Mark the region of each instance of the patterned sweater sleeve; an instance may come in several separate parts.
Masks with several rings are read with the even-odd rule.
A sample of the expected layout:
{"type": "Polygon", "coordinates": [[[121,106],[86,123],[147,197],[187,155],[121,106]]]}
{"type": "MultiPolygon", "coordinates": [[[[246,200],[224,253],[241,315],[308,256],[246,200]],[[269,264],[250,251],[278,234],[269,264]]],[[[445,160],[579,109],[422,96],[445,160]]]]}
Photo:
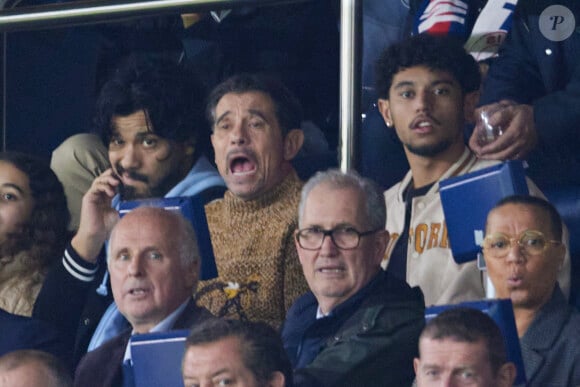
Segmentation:
{"type": "Polygon", "coordinates": [[[293,227],[288,233],[285,243],[284,272],[284,301],[285,309],[287,312],[297,298],[308,291],[309,289],[304,276],[302,268],[300,264],[294,241],[293,227]]]}

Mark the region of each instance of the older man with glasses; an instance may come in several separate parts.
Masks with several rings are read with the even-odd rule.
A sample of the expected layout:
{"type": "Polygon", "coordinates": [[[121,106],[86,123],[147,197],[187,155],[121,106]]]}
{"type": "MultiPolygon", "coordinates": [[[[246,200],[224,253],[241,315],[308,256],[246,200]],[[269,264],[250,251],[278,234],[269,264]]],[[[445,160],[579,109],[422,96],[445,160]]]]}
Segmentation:
{"type": "Polygon", "coordinates": [[[560,216],[554,207],[544,199],[528,196],[510,196],[499,202],[488,214],[483,250],[488,273],[496,292],[497,298],[508,298],[512,300],[526,374],[530,386],[580,386],[580,313],[567,303],[557,281],[558,273],[563,263],[566,249],[562,242],[562,224],[560,216]]]}
{"type": "Polygon", "coordinates": [[[418,338],[424,323],[424,304],[421,289],[413,288],[384,272],[380,266],[389,238],[388,232],[384,230],[386,211],[382,191],[372,181],[360,177],[354,172],[343,173],[337,170],[317,173],[303,188],[299,210],[299,230],[295,232],[296,246],[305,277],[311,291],[299,298],[289,311],[282,332],[284,345],[295,369],[295,386],[409,386],[413,380],[413,357],[417,355],[418,338]]]}

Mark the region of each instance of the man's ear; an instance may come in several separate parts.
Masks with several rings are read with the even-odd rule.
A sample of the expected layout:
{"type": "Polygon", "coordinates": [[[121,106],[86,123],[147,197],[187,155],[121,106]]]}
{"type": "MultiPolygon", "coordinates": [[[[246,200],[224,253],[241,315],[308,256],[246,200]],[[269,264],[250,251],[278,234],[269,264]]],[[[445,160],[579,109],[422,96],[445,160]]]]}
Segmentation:
{"type": "Polygon", "coordinates": [[[393,127],[394,123],[391,113],[390,108],[390,104],[388,99],[378,99],[378,109],[385,122],[385,124],[389,127],[393,127]]]}
{"type": "Polygon", "coordinates": [[[183,152],[184,150],[185,155],[190,156],[194,154],[195,153],[196,145],[196,141],[197,140],[189,138],[191,139],[186,139],[186,140],[182,142],[183,152]]]}
{"type": "Polygon", "coordinates": [[[274,371],[271,375],[270,379],[267,384],[268,387],[285,387],[285,377],[283,373],[279,371],[274,371]]]}
{"type": "Polygon", "coordinates": [[[297,229],[294,233],[293,237],[295,245],[295,246],[297,253],[300,265],[302,266],[302,256],[299,252],[301,248],[299,244],[297,238],[296,240],[296,235],[298,231],[297,229]]]}
{"type": "Polygon", "coordinates": [[[560,244],[555,246],[555,250],[556,252],[555,257],[556,263],[557,261],[557,267],[560,269],[557,271],[561,271],[562,267],[563,267],[567,250],[566,245],[563,243],[560,244]]]}
{"type": "Polygon", "coordinates": [[[375,238],[375,246],[376,250],[375,254],[376,258],[377,259],[379,264],[381,263],[385,255],[385,252],[387,248],[390,237],[389,232],[386,230],[379,230],[381,231],[377,231],[377,234],[375,238]]]}
{"type": "Polygon", "coordinates": [[[215,134],[212,132],[210,135],[210,140],[213,152],[212,152],[213,154],[214,164],[219,165],[218,163],[216,149],[215,138],[215,134]]]}
{"type": "Polygon", "coordinates": [[[415,374],[416,376],[419,368],[420,363],[420,359],[418,358],[414,358],[413,363],[413,365],[415,374]]]}
{"type": "Polygon", "coordinates": [[[284,139],[284,160],[288,161],[292,160],[296,155],[302,146],[304,141],[304,132],[300,129],[291,129],[286,135],[284,139]]]}
{"type": "Polygon", "coordinates": [[[474,92],[467,93],[464,98],[463,105],[463,110],[464,118],[467,123],[475,123],[475,113],[476,107],[479,101],[480,93],[479,91],[472,91],[474,92]]]}
{"type": "Polygon", "coordinates": [[[497,376],[497,382],[498,387],[512,387],[516,377],[517,371],[516,367],[513,363],[509,362],[502,365],[498,371],[497,376]]]}
{"type": "Polygon", "coordinates": [[[199,279],[200,265],[200,256],[195,261],[187,265],[184,265],[183,270],[184,273],[186,286],[190,286],[195,288],[199,279]]]}

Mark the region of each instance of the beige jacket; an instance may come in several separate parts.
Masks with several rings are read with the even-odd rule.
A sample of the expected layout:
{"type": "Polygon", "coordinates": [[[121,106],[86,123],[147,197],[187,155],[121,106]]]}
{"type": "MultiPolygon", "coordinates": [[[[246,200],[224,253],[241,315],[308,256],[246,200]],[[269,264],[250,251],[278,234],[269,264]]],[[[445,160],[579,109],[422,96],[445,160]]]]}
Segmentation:
{"type": "MultiPolygon", "coordinates": [[[[439,181],[447,178],[461,175],[494,165],[500,162],[478,159],[467,147],[462,155],[443,175],[425,196],[413,198],[407,261],[407,282],[412,286],[419,286],[423,290],[426,306],[453,303],[486,298],[485,280],[475,261],[457,265],[453,259],[449,243],[444,216],[439,194],[439,181]]],[[[382,266],[386,268],[394,246],[403,230],[405,217],[405,206],[403,194],[413,177],[410,170],[402,181],[398,183],[385,192],[387,215],[386,228],[392,236],[382,266]]],[[[570,278],[570,258],[568,253],[559,277],[559,282],[565,294],[569,294],[570,278]]],[[[538,187],[528,178],[528,185],[531,196],[545,197],[538,187]]],[[[563,241],[568,248],[568,231],[564,229],[563,241]]]]}
{"type": "Polygon", "coordinates": [[[0,308],[12,313],[25,316],[31,316],[34,304],[42,285],[45,275],[43,271],[36,269],[34,270],[26,269],[34,266],[29,262],[27,250],[13,256],[0,258],[0,308]]]}

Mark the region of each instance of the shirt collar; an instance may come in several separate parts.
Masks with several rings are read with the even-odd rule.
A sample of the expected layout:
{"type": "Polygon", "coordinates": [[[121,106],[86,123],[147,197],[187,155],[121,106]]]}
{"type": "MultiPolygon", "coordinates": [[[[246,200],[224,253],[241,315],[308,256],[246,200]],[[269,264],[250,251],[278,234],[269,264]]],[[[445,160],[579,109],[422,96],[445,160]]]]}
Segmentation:
{"type": "Polygon", "coordinates": [[[331,317],[336,315],[340,315],[344,310],[348,310],[355,305],[356,305],[367,296],[381,279],[385,275],[383,270],[381,269],[367,284],[356,293],[348,299],[343,302],[344,303],[339,304],[326,314],[323,314],[319,305],[317,311],[316,318],[319,319],[326,317],[331,317]]]}
{"type": "Polygon", "coordinates": [[[324,314],[321,310],[320,306],[318,306],[316,314],[316,319],[320,319],[326,317],[327,317],[333,312],[330,312],[326,314],[324,314]]]}

